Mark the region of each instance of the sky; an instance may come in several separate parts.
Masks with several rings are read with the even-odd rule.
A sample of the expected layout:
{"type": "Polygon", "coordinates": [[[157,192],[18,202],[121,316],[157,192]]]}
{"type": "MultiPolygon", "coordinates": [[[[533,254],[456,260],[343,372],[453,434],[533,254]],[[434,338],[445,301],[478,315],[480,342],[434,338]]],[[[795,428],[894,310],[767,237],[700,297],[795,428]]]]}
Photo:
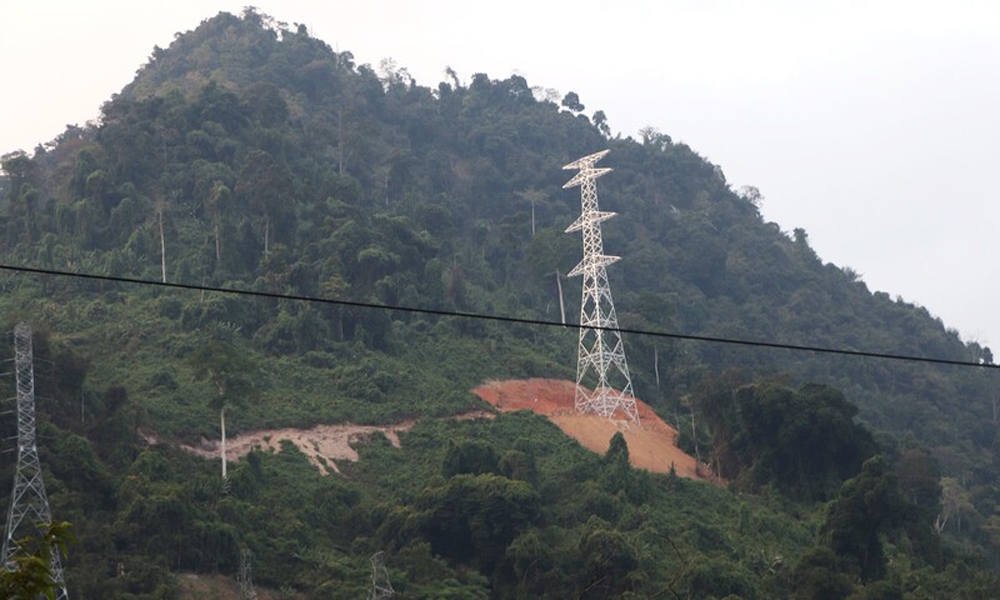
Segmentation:
{"type": "MultiPolygon", "coordinates": [[[[787,231],[802,227],[822,260],[859,272],[868,287],[924,306],[967,339],[1000,346],[1000,266],[993,243],[1000,212],[996,180],[1000,164],[1000,2],[964,0],[941,1],[611,0],[478,2],[433,0],[361,1],[254,0],[257,10],[289,24],[301,23],[336,50],[352,52],[358,65],[392,58],[422,85],[435,86],[449,66],[467,83],[477,71],[499,80],[517,72],[532,86],[577,92],[588,114],[603,109],[614,132],[635,137],[640,127],[653,126],[721,167],[734,190],[749,184],[761,190],[763,216],[787,231]]],[[[177,32],[186,32],[220,11],[239,13],[249,1],[203,0],[0,1],[0,53],[5,59],[0,94],[0,154],[51,140],[68,125],[97,118],[101,104],[128,83],[156,46],[168,47],[177,32]]]]}

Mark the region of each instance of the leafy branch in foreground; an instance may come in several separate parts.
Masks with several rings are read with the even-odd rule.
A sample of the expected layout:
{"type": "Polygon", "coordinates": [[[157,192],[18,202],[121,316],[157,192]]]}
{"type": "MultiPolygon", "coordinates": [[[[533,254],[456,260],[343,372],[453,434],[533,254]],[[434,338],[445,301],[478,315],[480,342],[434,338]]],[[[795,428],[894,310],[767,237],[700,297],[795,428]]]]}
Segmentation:
{"type": "Polygon", "coordinates": [[[71,526],[69,522],[55,522],[41,529],[38,537],[28,537],[17,542],[20,549],[28,549],[30,553],[17,555],[12,558],[14,570],[0,569],[0,597],[16,600],[35,600],[40,597],[54,599],[61,583],[54,581],[51,566],[51,558],[56,551],[65,558],[69,544],[76,541],[69,530],[71,526]]]}

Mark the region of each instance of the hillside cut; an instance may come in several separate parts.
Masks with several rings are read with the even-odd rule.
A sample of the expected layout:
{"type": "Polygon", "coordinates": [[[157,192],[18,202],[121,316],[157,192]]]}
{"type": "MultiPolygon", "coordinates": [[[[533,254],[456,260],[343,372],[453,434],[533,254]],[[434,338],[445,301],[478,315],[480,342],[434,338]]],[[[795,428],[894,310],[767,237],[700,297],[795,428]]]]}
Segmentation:
{"type": "Polygon", "coordinates": [[[475,394],[501,411],[529,410],[547,418],[583,446],[597,453],[605,453],[613,435],[620,430],[628,445],[632,466],[665,474],[673,467],[679,476],[694,479],[710,479],[708,466],[699,466],[696,459],[676,446],[677,430],[666,423],[645,403],[636,398],[641,425],[628,424],[596,415],[579,413],[574,408],[575,383],[569,381],[537,378],[525,380],[490,381],[472,390],[475,394]]]}

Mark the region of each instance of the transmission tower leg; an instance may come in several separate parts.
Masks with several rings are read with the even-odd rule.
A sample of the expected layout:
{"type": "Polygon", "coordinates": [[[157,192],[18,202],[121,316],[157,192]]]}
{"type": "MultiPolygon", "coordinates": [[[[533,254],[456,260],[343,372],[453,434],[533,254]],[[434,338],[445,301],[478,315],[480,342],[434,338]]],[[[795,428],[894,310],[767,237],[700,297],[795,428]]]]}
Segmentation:
{"type": "Polygon", "coordinates": [[[240,587],[240,600],[257,600],[258,597],[253,584],[252,575],[252,552],[247,548],[241,549],[240,560],[240,569],[238,575],[238,580],[240,587]]]}
{"type": "Polygon", "coordinates": [[[367,600],[389,600],[396,595],[390,581],[387,570],[384,563],[384,552],[378,551],[370,557],[372,572],[367,600]]]}
{"type": "MultiPolygon", "coordinates": [[[[6,523],[2,549],[2,560],[5,568],[12,571],[16,566],[15,558],[22,549],[18,542],[23,539],[41,533],[34,528],[48,529],[52,522],[38,454],[35,412],[32,341],[31,329],[22,322],[15,327],[14,336],[16,375],[16,409],[18,428],[18,456],[12,495],[6,523]]],[[[49,567],[52,580],[56,588],[55,599],[60,600],[69,599],[58,549],[53,549],[49,567]]]]}

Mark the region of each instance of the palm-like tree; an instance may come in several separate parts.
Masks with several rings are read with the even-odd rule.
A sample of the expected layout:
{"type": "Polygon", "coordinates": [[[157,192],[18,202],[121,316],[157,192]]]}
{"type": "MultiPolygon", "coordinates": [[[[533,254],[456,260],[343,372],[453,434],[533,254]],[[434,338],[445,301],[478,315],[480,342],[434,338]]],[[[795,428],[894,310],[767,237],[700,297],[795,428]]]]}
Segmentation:
{"type": "Polygon", "coordinates": [[[221,435],[221,470],[223,479],[227,478],[225,411],[228,406],[243,404],[255,391],[251,383],[250,376],[255,368],[254,363],[230,343],[222,340],[212,340],[202,345],[187,358],[193,369],[196,380],[209,381],[217,392],[210,401],[212,408],[219,410],[221,435]]]}

